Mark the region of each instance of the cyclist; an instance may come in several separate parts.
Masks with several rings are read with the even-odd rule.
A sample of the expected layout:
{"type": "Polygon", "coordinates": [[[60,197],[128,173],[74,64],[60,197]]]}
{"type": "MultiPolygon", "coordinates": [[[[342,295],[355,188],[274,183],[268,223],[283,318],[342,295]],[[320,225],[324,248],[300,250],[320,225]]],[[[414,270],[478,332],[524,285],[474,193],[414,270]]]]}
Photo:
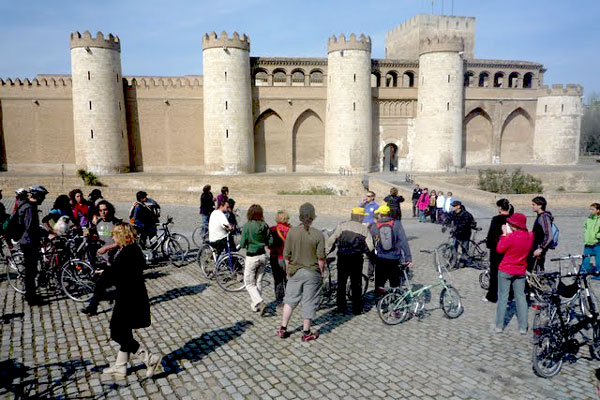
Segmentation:
{"type": "Polygon", "coordinates": [[[497,252],[496,248],[502,234],[502,228],[506,223],[507,218],[514,214],[514,208],[507,199],[499,199],[496,204],[498,208],[498,215],[494,216],[491,221],[486,240],[486,245],[489,250],[490,256],[490,281],[488,290],[486,296],[482,298],[482,301],[496,303],[498,291],[498,267],[503,258],[503,254],[497,252]]]}
{"type": "MultiPolygon", "coordinates": [[[[130,213],[130,217],[133,221],[135,227],[139,233],[140,239],[140,243],[144,248],[148,239],[152,239],[157,233],[157,228],[156,226],[159,221],[158,215],[156,209],[157,203],[148,198],[146,191],[138,191],[136,194],[136,203],[134,203],[132,211],[130,213]]],[[[161,210],[159,206],[157,210],[161,210]]]]}
{"type": "Polygon", "coordinates": [[[67,217],[71,222],[73,217],[69,196],[62,194],[55,199],[52,208],[47,215],[42,218],[42,223],[46,228],[49,232],[54,233],[54,226],[58,221],[62,217],[67,217]]]}
{"type": "Polygon", "coordinates": [[[389,279],[390,287],[395,288],[400,287],[400,274],[399,263],[404,262],[409,268],[412,264],[412,258],[410,249],[406,235],[401,222],[390,218],[390,209],[386,205],[382,205],[375,211],[379,218],[375,224],[370,225],[370,232],[373,237],[376,257],[375,291],[376,295],[386,294],[384,286],[389,279]]]}
{"type": "Polygon", "coordinates": [[[373,239],[369,230],[362,222],[365,214],[363,208],[357,207],[352,209],[350,220],[343,222],[338,225],[333,233],[327,240],[326,245],[327,253],[331,252],[336,245],[337,247],[337,267],[338,271],[337,300],[337,310],[342,313],[346,312],[347,303],[346,300],[346,286],[349,276],[350,278],[352,305],[352,311],[354,315],[359,315],[362,310],[362,284],[363,254],[370,254],[374,251],[373,239]]]}
{"type": "MultiPolygon", "coordinates": [[[[592,203],[589,208],[590,212],[590,216],[586,220],[584,226],[584,255],[594,256],[594,268],[591,267],[590,260],[591,257],[584,258],[581,268],[581,272],[600,272],[600,203],[592,203]]],[[[593,276],[592,279],[600,279],[597,276],[593,276]]]]}
{"type": "Polygon", "coordinates": [[[201,196],[200,197],[200,205],[201,227],[201,235],[203,239],[207,236],[209,220],[211,214],[215,208],[215,200],[211,191],[211,185],[208,184],[203,187],[201,196]]]}
{"type": "Polygon", "coordinates": [[[459,245],[462,251],[461,260],[467,266],[472,266],[473,262],[468,254],[469,248],[469,242],[471,237],[472,231],[477,225],[472,214],[467,211],[462,202],[455,200],[452,204],[452,212],[449,217],[453,229],[451,233],[455,240],[453,250],[455,255],[458,255],[459,245]]]}
{"type": "Polygon", "coordinates": [[[69,192],[69,197],[71,201],[73,217],[73,220],[76,226],[84,230],[88,228],[89,216],[89,206],[87,202],[84,197],[83,192],[77,188],[69,192]]]}
{"type": "Polygon", "coordinates": [[[537,214],[532,230],[534,237],[534,241],[532,249],[532,254],[530,255],[528,269],[532,270],[536,264],[537,268],[542,271],[544,270],[545,257],[547,252],[552,244],[553,239],[552,226],[554,219],[550,211],[546,211],[547,202],[544,197],[539,196],[534,198],[533,197],[531,206],[534,213],[537,214]]]}
{"type": "Polygon", "coordinates": [[[42,204],[48,192],[43,186],[36,185],[29,188],[29,196],[27,201],[20,204],[17,210],[17,224],[22,232],[18,241],[20,245],[23,255],[25,271],[25,296],[26,300],[30,306],[41,304],[41,298],[36,292],[36,280],[38,261],[38,256],[40,249],[41,232],[38,214],[38,206],[42,204]]]}
{"type": "Polygon", "coordinates": [[[226,201],[218,204],[217,209],[212,212],[210,216],[208,228],[209,234],[208,239],[211,246],[215,249],[217,256],[220,255],[227,246],[227,235],[232,229],[225,213],[229,211],[229,203],[226,201]]]}

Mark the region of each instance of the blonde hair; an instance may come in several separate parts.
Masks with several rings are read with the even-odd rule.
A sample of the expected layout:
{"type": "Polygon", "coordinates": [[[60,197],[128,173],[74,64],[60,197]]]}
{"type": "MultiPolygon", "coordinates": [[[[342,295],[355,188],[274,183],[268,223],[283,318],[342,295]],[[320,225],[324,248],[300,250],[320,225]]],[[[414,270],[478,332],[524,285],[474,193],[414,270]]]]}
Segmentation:
{"type": "Polygon", "coordinates": [[[278,223],[285,223],[289,222],[290,217],[288,213],[286,211],[282,210],[281,210],[277,212],[275,220],[278,223]]]}
{"type": "Polygon", "coordinates": [[[119,225],[114,225],[112,235],[113,235],[113,239],[117,245],[121,246],[125,246],[131,244],[135,242],[137,238],[137,236],[133,229],[133,227],[129,224],[123,224],[119,225]]]}

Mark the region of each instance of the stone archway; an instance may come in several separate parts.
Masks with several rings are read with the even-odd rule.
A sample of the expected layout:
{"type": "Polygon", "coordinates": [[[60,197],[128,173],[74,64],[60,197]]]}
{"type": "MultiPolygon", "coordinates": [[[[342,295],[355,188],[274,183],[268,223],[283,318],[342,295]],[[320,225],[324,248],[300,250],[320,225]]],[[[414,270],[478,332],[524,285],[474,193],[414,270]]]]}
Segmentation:
{"type": "Polygon", "coordinates": [[[321,118],[312,110],[308,109],[299,116],[294,124],[293,130],[292,147],[292,168],[294,172],[318,172],[323,170],[324,162],[324,138],[325,132],[324,125],[321,118]]]}
{"type": "Polygon", "coordinates": [[[526,111],[521,108],[517,108],[509,114],[503,124],[501,133],[500,148],[500,162],[503,164],[525,164],[533,162],[533,147],[534,127],[531,117],[526,111]]]}
{"type": "Polygon", "coordinates": [[[398,168],[398,145],[391,143],[385,146],[382,153],[383,160],[382,161],[382,171],[387,172],[392,171],[396,171],[398,168]]]}
{"type": "Polygon", "coordinates": [[[254,126],[254,150],[255,172],[286,172],[286,168],[287,158],[284,150],[286,146],[286,139],[284,123],[281,118],[275,111],[268,109],[259,116],[254,126]]]}
{"type": "Polygon", "coordinates": [[[492,155],[493,137],[492,122],[490,117],[482,108],[478,107],[473,110],[465,117],[463,133],[463,164],[467,166],[472,165],[477,165],[490,164],[492,155]]]}

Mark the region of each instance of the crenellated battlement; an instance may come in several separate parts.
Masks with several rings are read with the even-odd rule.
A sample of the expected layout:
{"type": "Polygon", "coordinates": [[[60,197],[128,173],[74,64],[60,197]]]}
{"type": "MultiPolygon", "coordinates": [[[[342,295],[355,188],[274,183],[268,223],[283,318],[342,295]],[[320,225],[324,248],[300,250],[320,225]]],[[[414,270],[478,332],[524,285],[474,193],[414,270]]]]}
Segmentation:
{"type": "Polygon", "coordinates": [[[388,32],[386,36],[395,35],[414,28],[415,26],[422,25],[429,25],[436,28],[443,29],[472,30],[474,31],[475,27],[475,17],[444,15],[421,14],[411,18],[403,23],[398,25],[388,32]]]}
{"type": "Polygon", "coordinates": [[[21,89],[52,88],[58,88],[71,87],[72,83],[71,78],[35,78],[32,80],[26,78],[22,80],[19,78],[14,79],[8,78],[4,80],[0,78],[0,86],[3,89],[21,89]]]}
{"type": "Polygon", "coordinates": [[[129,76],[125,77],[128,87],[151,88],[202,88],[202,79],[183,77],[154,77],[142,76],[144,77],[136,76],[129,76]]]}
{"type": "Polygon", "coordinates": [[[70,34],[70,41],[71,49],[81,47],[87,47],[102,48],[114,50],[121,52],[121,46],[119,37],[109,34],[106,38],[102,32],[98,32],[94,38],[90,32],[86,30],[83,34],[77,31],[70,34]]]}
{"type": "Polygon", "coordinates": [[[338,38],[334,35],[328,39],[328,54],[334,51],[347,50],[361,50],[371,52],[371,38],[362,34],[357,38],[353,32],[347,39],[344,34],[340,34],[338,38]]]}
{"type": "Polygon", "coordinates": [[[552,84],[551,88],[547,85],[542,86],[540,90],[541,96],[583,96],[583,86],[576,84],[568,84],[565,86],[562,84],[552,84]]]}
{"type": "Polygon", "coordinates": [[[229,37],[226,31],[222,31],[220,37],[214,31],[204,35],[203,38],[203,50],[211,48],[236,48],[249,51],[250,49],[250,38],[245,34],[239,35],[237,31],[233,33],[232,37],[229,37]]]}
{"type": "Polygon", "coordinates": [[[419,50],[420,54],[435,52],[459,52],[464,51],[464,41],[461,37],[454,35],[451,36],[447,35],[438,36],[437,34],[433,36],[424,38],[420,41],[419,50]]]}

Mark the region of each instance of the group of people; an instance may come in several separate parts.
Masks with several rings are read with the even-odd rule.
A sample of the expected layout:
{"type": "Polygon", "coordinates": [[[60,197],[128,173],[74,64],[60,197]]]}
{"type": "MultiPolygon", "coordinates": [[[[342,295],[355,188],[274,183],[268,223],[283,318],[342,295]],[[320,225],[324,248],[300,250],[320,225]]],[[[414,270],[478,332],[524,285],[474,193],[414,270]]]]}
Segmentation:
{"type": "MultiPolygon", "coordinates": [[[[104,262],[100,265],[94,265],[97,281],[93,296],[88,306],[81,310],[86,314],[95,315],[99,301],[109,294],[114,303],[110,326],[110,336],[120,347],[113,365],[103,370],[103,374],[118,377],[126,377],[127,364],[131,358],[138,359],[146,365],[146,377],[153,376],[162,359],[160,355],[141,346],[133,337],[133,329],[150,327],[151,321],[149,300],[143,277],[145,259],[138,241],[138,233],[143,232],[148,236],[152,235],[151,223],[158,218],[151,210],[146,192],[138,192],[130,214],[133,225],[115,218],[115,207],[102,197],[101,190],[93,189],[86,200],[80,188],[57,196],[49,213],[39,220],[38,209],[49,193],[43,186],[37,185],[27,189],[16,189],[15,206],[12,213],[6,213],[4,205],[0,209],[0,220],[2,224],[2,233],[10,249],[15,241],[23,255],[25,290],[25,300],[31,306],[42,304],[42,299],[37,292],[36,283],[40,251],[43,241],[52,240],[69,232],[90,237],[91,246],[104,262]]],[[[92,263],[95,254],[89,257],[92,263]]]]}
{"type": "Polygon", "coordinates": [[[442,224],[446,222],[447,217],[452,211],[452,207],[454,200],[452,192],[447,192],[446,196],[441,190],[437,192],[434,190],[429,191],[427,187],[421,189],[418,183],[413,190],[412,196],[413,212],[413,217],[419,217],[419,222],[426,222],[428,216],[431,223],[438,223],[442,224]]]}

